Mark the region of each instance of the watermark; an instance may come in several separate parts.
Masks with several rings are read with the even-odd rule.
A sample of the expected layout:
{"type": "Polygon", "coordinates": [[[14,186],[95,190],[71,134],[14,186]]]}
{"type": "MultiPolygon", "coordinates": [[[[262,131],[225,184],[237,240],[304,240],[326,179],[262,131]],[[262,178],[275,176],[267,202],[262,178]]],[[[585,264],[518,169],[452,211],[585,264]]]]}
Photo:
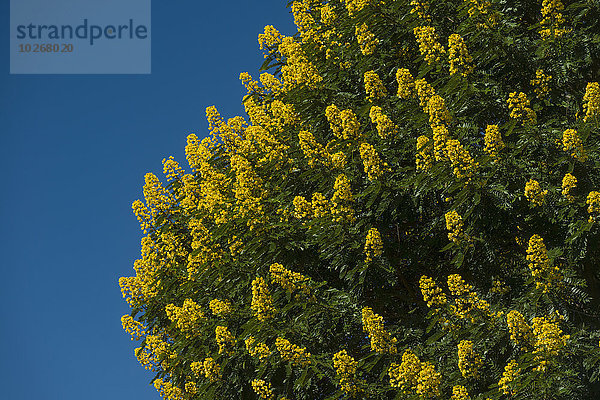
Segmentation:
{"type": "Polygon", "coordinates": [[[151,9],[150,0],[11,0],[10,21],[10,74],[149,74],[151,70],[151,9]]]}

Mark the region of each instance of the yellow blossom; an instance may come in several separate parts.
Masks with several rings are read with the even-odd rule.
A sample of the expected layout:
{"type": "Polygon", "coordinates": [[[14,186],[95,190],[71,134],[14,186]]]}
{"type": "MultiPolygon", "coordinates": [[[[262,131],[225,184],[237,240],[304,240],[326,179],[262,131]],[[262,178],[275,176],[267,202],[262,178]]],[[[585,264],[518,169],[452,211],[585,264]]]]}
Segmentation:
{"type": "Polygon", "coordinates": [[[352,357],[347,354],[346,350],[342,350],[332,356],[333,364],[342,390],[348,395],[352,397],[356,396],[360,391],[357,381],[356,375],[358,363],[352,357]]]}
{"type": "Polygon", "coordinates": [[[440,61],[441,55],[445,53],[445,50],[442,45],[438,42],[438,38],[435,32],[435,28],[431,26],[422,26],[414,28],[414,34],[419,45],[419,50],[421,54],[428,63],[429,64],[440,61]]]}
{"type": "Polygon", "coordinates": [[[526,183],[524,192],[525,196],[528,200],[530,202],[535,206],[542,206],[544,203],[545,197],[548,192],[547,190],[542,190],[540,185],[538,181],[531,179],[526,183]]]}
{"type": "Polygon", "coordinates": [[[355,31],[356,37],[363,55],[370,55],[374,53],[377,45],[378,41],[373,33],[369,30],[367,25],[364,23],[361,25],[356,27],[355,31]]]}
{"type": "Polygon", "coordinates": [[[569,173],[568,173],[563,177],[562,184],[562,195],[569,201],[574,201],[574,197],[571,193],[571,190],[575,188],[577,184],[577,180],[575,176],[569,173]]]}
{"type": "Polygon", "coordinates": [[[590,215],[589,220],[591,222],[597,220],[600,215],[600,192],[596,191],[592,191],[587,195],[586,203],[588,206],[587,210],[590,215]]]}
{"type": "Polygon", "coordinates": [[[458,365],[461,372],[462,376],[468,379],[477,379],[479,375],[480,370],[483,365],[483,361],[480,355],[473,350],[473,342],[466,340],[462,340],[458,345],[458,365]]]}
{"type": "Polygon", "coordinates": [[[512,359],[505,367],[502,377],[498,383],[499,388],[497,389],[504,394],[509,395],[514,391],[510,387],[513,382],[520,374],[521,370],[517,361],[512,359]]]}
{"type": "Polygon", "coordinates": [[[541,288],[545,293],[553,286],[554,282],[562,278],[558,266],[552,267],[550,260],[548,257],[546,247],[542,238],[536,234],[530,238],[526,258],[529,263],[529,267],[537,289],[541,288]]]}
{"type": "Polygon", "coordinates": [[[383,139],[389,139],[393,137],[397,132],[397,128],[389,117],[383,113],[381,107],[376,106],[372,106],[369,113],[370,118],[372,123],[376,124],[378,135],[383,139]]]}
{"type": "Polygon", "coordinates": [[[531,85],[534,86],[534,91],[539,99],[546,97],[550,90],[548,83],[552,79],[552,75],[546,75],[542,69],[537,69],[535,78],[530,81],[531,85]]]}
{"type": "Polygon", "coordinates": [[[374,147],[368,143],[362,143],[360,147],[360,155],[363,162],[364,170],[367,175],[369,180],[374,181],[381,177],[383,173],[386,168],[387,164],[383,163],[374,147]]]}
{"type": "Polygon", "coordinates": [[[468,393],[467,389],[463,386],[459,385],[453,387],[451,400],[470,400],[471,398],[468,393]]]}
{"type": "Polygon", "coordinates": [[[271,282],[279,284],[279,285],[290,293],[295,292],[307,296],[310,294],[310,290],[308,286],[308,278],[299,273],[288,270],[278,263],[273,263],[270,267],[271,282]]]}
{"type": "Polygon", "coordinates": [[[587,155],[583,147],[583,144],[580,137],[575,129],[568,129],[563,132],[562,143],[563,151],[569,152],[571,156],[579,161],[583,162],[587,160],[587,155]]]}
{"type": "Polygon", "coordinates": [[[364,73],[364,80],[365,90],[368,97],[371,100],[379,99],[387,96],[387,91],[380,78],[378,74],[372,70],[364,73]]]}
{"type": "Polygon", "coordinates": [[[275,398],[274,392],[272,388],[270,383],[268,383],[263,380],[252,380],[251,384],[255,393],[262,399],[267,400],[274,400],[275,398]]]}
{"type": "Polygon", "coordinates": [[[311,364],[311,354],[305,350],[307,348],[302,348],[289,342],[289,341],[283,338],[279,337],[276,340],[275,345],[281,356],[285,360],[290,362],[294,366],[301,367],[305,367],[311,364]]]}
{"type": "Polygon", "coordinates": [[[453,242],[457,243],[466,238],[466,236],[463,231],[463,226],[464,224],[461,216],[455,210],[445,213],[446,227],[449,233],[448,234],[448,239],[453,242]]]}
{"type": "Polygon", "coordinates": [[[200,306],[190,299],[186,299],[184,302],[182,307],[178,307],[173,304],[168,304],[165,308],[167,316],[172,322],[174,322],[177,328],[188,335],[192,335],[197,328],[200,321],[205,318],[205,316],[200,306]]]}
{"type": "Polygon", "coordinates": [[[215,329],[215,333],[216,341],[219,347],[219,354],[225,353],[231,354],[234,352],[230,349],[235,343],[235,339],[227,327],[223,326],[217,326],[215,329]]]}
{"type": "Polygon", "coordinates": [[[584,118],[584,122],[588,122],[590,119],[595,118],[597,119],[600,115],[600,84],[597,82],[589,82],[586,87],[586,91],[582,101],[584,101],[583,108],[586,114],[584,118]]]}
{"type": "Polygon", "coordinates": [[[511,310],[507,315],[507,323],[509,330],[510,338],[515,344],[523,347],[527,347],[530,343],[533,338],[533,334],[530,327],[525,320],[522,314],[515,310],[511,310]]]}
{"type": "Polygon", "coordinates": [[[525,93],[521,92],[513,92],[509,94],[509,98],[507,101],[510,113],[510,117],[515,119],[520,122],[532,125],[536,123],[536,115],[535,111],[530,108],[529,109],[530,103],[525,93]]]}
{"type": "Polygon", "coordinates": [[[505,146],[503,141],[499,130],[498,125],[487,125],[484,138],[485,144],[484,151],[488,153],[493,160],[498,160],[498,154],[505,146]]]}
{"type": "Polygon", "coordinates": [[[379,231],[375,228],[371,228],[368,232],[366,237],[364,249],[364,253],[366,254],[365,262],[368,263],[372,262],[373,257],[379,257],[383,252],[383,243],[379,231]]]}
{"type": "Polygon", "coordinates": [[[407,99],[413,95],[413,90],[415,86],[414,78],[408,69],[404,68],[399,68],[396,73],[396,78],[398,86],[397,96],[402,98],[407,99]]]}
{"type": "Polygon", "coordinates": [[[232,311],[232,307],[231,302],[227,301],[223,301],[216,299],[214,299],[209,302],[209,307],[214,316],[224,316],[231,313],[232,311]]]}
{"type": "Polygon", "coordinates": [[[462,37],[456,33],[449,36],[448,52],[450,68],[450,74],[460,73],[461,75],[466,76],[472,72],[473,68],[472,64],[473,60],[462,37]]]}
{"type": "Polygon", "coordinates": [[[433,159],[432,150],[431,152],[430,139],[426,136],[422,135],[417,138],[416,166],[417,170],[422,171],[428,171],[431,167],[433,159]]]}
{"type": "Polygon", "coordinates": [[[275,310],[268,286],[262,277],[257,277],[252,282],[252,297],[251,308],[255,317],[256,316],[261,323],[273,317],[275,310]]]}
{"type": "Polygon", "coordinates": [[[256,341],[254,337],[250,336],[249,338],[245,340],[246,349],[252,357],[257,357],[261,361],[262,361],[269,356],[271,352],[269,348],[266,344],[256,341]]]}
{"type": "Polygon", "coordinates": [[[384,324],[383,317],[374,313],[372,309],[366,306],[362,311],[362,315],[363,331],[367,333],[371,341],[371,350],[382,353],[395,354],[397,350],[396,347],[397,339],[392,337],[384,328],[384,324]]]}

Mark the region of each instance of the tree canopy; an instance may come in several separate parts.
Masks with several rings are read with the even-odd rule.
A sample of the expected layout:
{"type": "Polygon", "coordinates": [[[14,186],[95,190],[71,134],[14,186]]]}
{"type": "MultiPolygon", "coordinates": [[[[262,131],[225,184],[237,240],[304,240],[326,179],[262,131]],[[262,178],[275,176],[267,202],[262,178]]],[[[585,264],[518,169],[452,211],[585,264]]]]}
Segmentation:
{"type": "Polygon", "coordinates": [[[156,372],[153,384],[165,399],[505,399],[592,399],[600,397],[600,83],[600,1],[458,0],[447,1],[301,0],[289,3],[298,32],[286,37],[271,25],[257,38],[266,58],[258,76],[239,75],[248,92],[242,101],[247,115],[224,119],[212,105],[206,111],[210,132],[203,139],[189,134],[185,150],[189,173],[172,158],[163,160],[164,183],[151,173],[145,176],[144,200],[132,204],[144,234],[134,276],[121,278],[119,284],[132,312],[122,317],[123,327],[141,344],[134,352],[143,366],[156,372]]]}

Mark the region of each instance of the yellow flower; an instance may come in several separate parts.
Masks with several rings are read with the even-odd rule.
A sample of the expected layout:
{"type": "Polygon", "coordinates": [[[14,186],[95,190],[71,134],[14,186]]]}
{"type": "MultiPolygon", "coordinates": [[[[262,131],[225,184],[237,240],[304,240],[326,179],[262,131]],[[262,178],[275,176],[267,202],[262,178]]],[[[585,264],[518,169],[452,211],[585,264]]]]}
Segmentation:
{"type": "Polygon", "coordinates": [[[483,361],[480,355],[473,350],[473,344],[471,341],[463,340],[458,344],[458,363],[459,369],[464,377],[468,379],[477,379],[479,375],[480,370],[483,365],[483,361]]]}
{"type": "Polygon", "coordinates": [[[459,385],[453,387],[452,395],[451,400],[470,400],[471,398],[468,393],[467,389],[463,386],[459,385]]]}
{"type": "Polygon", "coordinates": [[[306,296],[310,295],[310,290],[307,284],[308,282],[308,278],[299,273],[288,270],[278,263],[275,263],[270,266],[271,282],[278,284],[289,292],[297,292],[306,296]]]}
{"type": "Polygon", "coordinates": [[[358,364],[352,357],[347,354],[346,350],[342,350],[333,355],[332,361],[342,389],[346,394],[352,397],[356,396],[360,391],[356,374],[358,364]]]}
{"type": "Polygon", "coordinates": [[[591,223],[596,220],[600,214],[600,192],[596,191],[593,191],[588,194],[586,201],[587,206],[588,204],[588,208],[587,210],[590,215],[589,219],[591,223]]]}
{"type": "Polygon", "coordinates": [[[253,312],[253,315],[257,317],[259,321],[263,322],[273,317],[275,312],[275,311],[269,289],[265,281],[262,277],[257,277],[252,282],[252,295],[251,308],[253,312]]]}
{"type": "Polygon", "coordinates": [[[474,174],[478,167],[478,163],[474,161],[469,152],[461,144],[458,140],[451,139],[446,142],[446,155],[451,162],[453,168],[453,172],[457,179],[465,179],[466,183],[470,182],[474,174]]]}
{"type": "Polygon", "coordinates": [[[510,113],[510,117],[515,119],[520,122],[532,125],[536,123],[536,115],[535,111],[529,108],[530,102],[527,98],[526,94],[522,92],[513,92],[509,94],[509,98],[507,101],[510,113]]]}
{"type": "Polygon", "coordinates": [[[419,373],[421,369],[421,362],[417,356],[408,348],[402,355],[402,362],[400,365],[392,363],[388,370],[388,374],[390,377],[390,384],[392,387],[401,388],[407,391],[417,387],[419,373]]]}
{"type": "Polygon", "coordinates": [[[275,398],[274,392],[272,388],[270,383],[268,383],[263,380],[252,380],[251,384],[255,392],[261,399],[270,400],[274,400],[275,398]]]}
{"type": "Polygon", "coordinates": [[[503,141],[499,130],[498,125],[488,125],[486,129],[484,138],[485,144],[484,150],[495,160],[499,159],[498,158],[498,152],[504,148],[505,146],[503,141]]]}
{"type": "Polygon", "coordinates": [[[535,206],[542,206],[544,203],[545,197],[548,192],[547,190],[542,190],[540,185],[538,181],[531,179],[526,183],[524,192],[525,196],[528,200],[530,202],[535,206]]]}
{"type": "Polygon", "coordinates": [[[562,142],[563,150],[570,153],[572,157],[579,161],[583,162],[587,160],[587,155],[583,147],[583,144],[576,130],[572,129],[568,129],[563,132],[562,142]]]}
{"type": "Polygon", "coordinates": [[[552,267],[547,254],[547,250],[542,238],[536,234],[530,238],[526,258],[529,263],[531,274],[536,284],[536,288],[542,288],[545,293],[553,286],[554,281],[560,280],[562,276],[558,267],[552,267]]]}
{"type": "Polygon", "coordinates": [[[435,32],[435,28],[431,26],[422,26],[414,28],[413,32],[419,45],[419,50],[421,54],[428,63],[429,64],[440,61],[441,55],[445,53],[445,50],[442,45],[438,42],[438,38],[435,32]]]}
{"type": "Polygon", "coordinates": [[[312,214],[312,210],[311,205],[303,196],[296,196],[293,201],[294,209],[294,216],[299,219],[305,218],[312,214]]]}
{"type": "Polygon", "coordinates": [[[505,367],[502,377],[498,383],[499,388],[497,389],[504,394],[509,395],[513,392],[510,387],[510,385],[519,375],[521,370],[517,361],[512,359],[505,367]]]}
{"type": "Polygon", "coordinates": [[[414,79],[409,70],[405,68],[400,68],[396,73],[396,78],[398,86],[397,96],[402,98],[407,99],[413,95],[413,90],[415,86],[414,79]]]}
{"type": "Polygon", "coordinates": [[[229,348],[235,344],[235,339],[227,327],[221,326],[217,326],[215,329],[215,333],[216,341],[219,347],[219,354],[226,352],[227,354],[231,354],[234,352],[229,348]]]}
{"type": "Polygon", "coordinates": [[[269,348],[266,344],[260,342],[256,342],[254,337],[250,336],[249,338],[245,340],[246,349],[252,357],[257,357],[261,361],[262,361],[269,356],[271,352],[269,348]]]}
{"type": "Polygon", "coordinates": [[[533,334],[530,327],[525,320],[522,314],[515,310],[511,310],[507,315],[507,323],[509,330],[510,335],[510,339],[516,344],[524,347],[528,346],[533,338],[533,334]]]}
{"type": "Polygon", "coordinates": [[[597,82],[591,82],[587,84],[585,94],[583,98],[584,103],[583,108],[586,114],[584,118],[584,123],[591,119],[600,116],[600,84],[597,82]]]}
{"type": "Polygon", "coordinates": [[[294,366],[301,367],[305,367],[311,364],[311,355],[306,349],[293,344],[284,338],[278,337],[275,343],[276,347],[280,354],[283,359],[290,362],[294,366]]]}
{"type": "Polygon", "coordinates": [[[570,31],[561,27],[564,23],[564,18],[561,12],[564,8],[563,3],[559,0],[543,0],[541,13],[542,15],[542,20],[539,25],[543,28],[538,32],[543,40],[557,38],[559,38],[570,31]]]}
{"type": "Polygon", "coordinates": [[[372,32],[368,30],[368,27],[365,22],[361,25],[356,27],[355,31],[356,37],[363,55],[370,55],[374,53],[377,45],[378,41],[375,36],[372,32]]]}
{"type": "Polygon", "coordinates": [[[411,13],[411,14],[416,13],[420,19],[421,19],[425,22],[429,23],[431,22],[431,18],[428,13],[430,6],[428,1],[418,0],[412,0],[410,4],[412,6],[411,13]]]}
{"type": "Polygon", "coordinates": [[[271,25],[267,25],[264,29],[264,33],[258,35],[258,40],[261,50],[276,47],[282,42],[283,37],[276,28],[271,25]]]}
{"type": "Polygon", "coordinates": [[[377,73],[373,71],[368,71],[364,73],[364,80],[365,90],[368,97],[371,100],[379,99],[384,97],[387,95],[387,91],[377,73]]]}
{"type": "Polygon", "coordinates": [[[174,322],[177,328],[188,335],[193,335],[195,330],[197,330],[198,326],[200,320],[206,318],[200,306],[190,299],[186,299],[182,307],[178,307],[173,304],[169,304],[165,307],[165,311],[169,319],[174,322]]]}
{"type": "Polygon", "coordinates": [[[429,115],[429,121],[431,126],[434,127],[442,125],[447,124],[451,121],[451,117],[449,112],[445,105],[445,101],[441,96],[437,95],[432,95],[427,103],[426,111],[429,115]]]}
{"type": "Polygon", "coordinates": [[[360,155],[363,162],[364,171],[367,175],[369,180],[374,181],[381,177],[384,171],[387,164],[383,163],[382,162],[377,152],[373,146],[367,143],[362,143],[360,147],[360,155]]]}
{"type": "Polygon", "coordinates": [[[571,190],[575,188],[577,183],[577,181],[576,177],[569,173],[568,173],[563,177],[562,184],[562,195],[568,200],[572,202],[574,200],[574,196],[571,194],[571,190]]]}
{"type": "Polygon", "coordinates": [[[397,350],[396,347],[397,339],[392,337],[384,328],[384,324],[383,317],[374,313],[372,309],[366,306],[362,311],[362,315],[363,331],[366,332],[371,340],[371,350],[382,353],[395,354],[397,350]]]}
{"type": "Polygon", "coordinates": [[[127,333],[131,334],[131,340],[138,340],[146,335],[146,326],[139,322],[134,320],[130,315],[127,314],[122,316],[121,320],[123,328],[127,333]]]}
{"type": "Polygon", "coordinates": [[[450,74],[461,73],[461,75],[466,76],[474,70],[472,64],[473,60],[469,53],[462,36],[453,33],[449,38],[449,48],[448,52],[450,68],[450,74]]]}
{"type": "Polygon", "coordinates": [[[435,307],[438,308],[447,304],[447,298],[442,289],[437,286],[433,279],[423,275],[419,281],[419,286],[424,300],[429,308],[435,307]]]}
{"type": "Polygon", "coordinates": [[[214,299],[209,302],[209,307],[214,315],[217,316],[224,316],[231,313],[232,311],[232,306],[230,302],[228,301],[223,301],[216,299],[214,299]]]}
{"type": "Polygon", "coordinates": [[[542,69],[537,69],[535,78],[529,82],[534,86],[534,91],[539,99],[542,99],[549,93],[550,89],[548,84],[552,77],[551,75],[546,75],[542,69]]]}
{"type": "Polygon", "coordinates": [[[365,263],[370,263],[373,259],[373,257],[379,257],[383,252],[383,243],[379,232],[376,228],[372,228],[368,231],[365,242],[364,251],[366,255],[365,263]]]}
{"type": "Polygon", "coordinates": [[[420,171],[427,171],[431,168],[433,157],[430,144],[429,146],[430,139],[423,135],[422,135],[417,138],[416,168],[420,171]]]}
{"type": "Polygon", "coordinates": [[[397,128],[389,117],[384,114],[382,108],[377,106],[372,106],[369,115],[372,123],[376,124],[377,128],[378,134],[382,139],[389,139],[393,137],[397,132],[397,128]]]}
{"type": "Polygon", "coordinates": [[[455,210],[445,213],[446,227],[449,232],[448,235],[448,239],[453,242],[457,243],[461,241],[466,238],[466,236],[463,231],[463,226],[464,224],[461,216],[460,216],[455,210]]]}
{"type": "Polygon", "coordinates": [[[220,365],[215,362],[213,358],[206,358],[202,365],[202,369],[205,376],[209,381],[214,382],[218,381],[220,379],[221,375],[220,365]]]}

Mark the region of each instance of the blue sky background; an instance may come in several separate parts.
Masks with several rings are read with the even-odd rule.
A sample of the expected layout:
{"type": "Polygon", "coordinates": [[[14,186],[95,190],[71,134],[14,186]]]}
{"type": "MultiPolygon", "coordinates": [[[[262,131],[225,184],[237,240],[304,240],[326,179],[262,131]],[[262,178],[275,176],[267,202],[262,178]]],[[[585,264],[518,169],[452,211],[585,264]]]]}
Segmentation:
{"type": "Polygon", "coordinates": [[[0,372],[3,398],[13,400],[128,399],[159,399],[156,390],[147,384],[154,374],[144,371],[133,355],[135,344],[121,328],[120,317],[129,311],[118,287],[118,277],[133,275],[132,263],[139,255],[141,233],[130,204],[142,195],[143,177],[146,172],[162,173],[161,159],[172,155],[184,165],[185,138],[189,133],[208,134],[204,109],[213,103],[226,118],[241,114],[244,90],[237,77],[245,70],[256,76],[263,59],[256,38],[266,24],[273,24],[286,34],[294,33],[292,18],[283,0],[209,2],[182,0],[176,2],[154,1],[152,5],[152,75],[9,75],[9,1],[3,0],[0,9],[2,16],[0,50],[0,167],[2,174],[0,205],[0,372]]]}

